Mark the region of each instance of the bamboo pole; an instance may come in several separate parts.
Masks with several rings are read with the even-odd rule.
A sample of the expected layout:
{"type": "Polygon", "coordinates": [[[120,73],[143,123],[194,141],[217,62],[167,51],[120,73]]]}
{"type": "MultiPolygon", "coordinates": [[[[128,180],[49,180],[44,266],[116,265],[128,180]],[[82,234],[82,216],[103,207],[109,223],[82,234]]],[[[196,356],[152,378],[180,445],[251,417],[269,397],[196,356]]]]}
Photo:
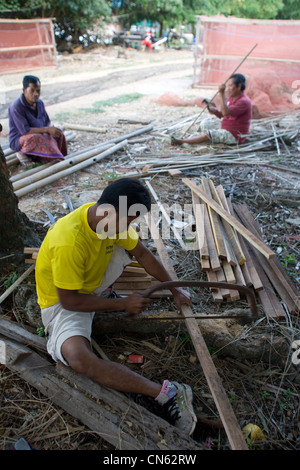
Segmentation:
{"type": "Polygon", "coordinates": [[[71,166],[74,166],[83,161],[93,157],[103,150],[105,150],[110,147],[111,148],[113,144],[109,144],[104,146],[100,145],[92,150],[78,155],[73,158],[68,158],[55,164],[55,165],[46,168],[37,173],[32,174],[17,181],[13,183],[13,188],[15,192],[18,190],[44,178],[59,172],[71,166]]]}
{"type": "Polygon", "coordinates": [[[93,127],[81,125],[66,123],[62,123],[62,126],[67,129],[77,130],[82,131],[92,132],[101,133],[105,133],[107,129],[103,128],[93,127]]]}
{"type": "Polygon", "coordinates": [[[13,283],[0,297],[0,304],[11,294],[18,285],[20,285],[23,280],[33,271],[35,266],[33,265],[32,265],[13,283]]]}
{"type": "Polygon", "coordinates": [[[57,180],[82,169],[95,163],[101,160],[115,152],[127,145],[128,141],[125,140],[95,156],[75,165],[65,169],[59,172],[42,179],[38,182],[34,183],[15,191],[15,194],[19,197],[23,196],[27,194],[32,191],[39,189],[57,180]]]}
{"type": "Polygon", "coordinates": [[[13,176],[10,178],[10,182],[13,183],[24,178],[29,176],[40,171],[44,170],[44,169],[49,167],[56,163],[56,162],[53,161],[45,164],[25,171],[17,174],[13,176]]]}

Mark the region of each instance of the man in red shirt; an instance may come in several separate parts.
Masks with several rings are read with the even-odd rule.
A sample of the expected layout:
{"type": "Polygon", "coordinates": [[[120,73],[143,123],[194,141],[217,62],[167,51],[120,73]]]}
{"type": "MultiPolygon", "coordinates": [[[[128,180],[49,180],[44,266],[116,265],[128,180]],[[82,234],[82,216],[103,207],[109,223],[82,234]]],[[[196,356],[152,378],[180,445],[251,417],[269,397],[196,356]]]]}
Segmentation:
{"type": "Polygon", "coordinates": [[[244,92],[246,85],[245,77],[241,74],[235,74],[230,77],[227,83],[219,86],[219,91],[221,99],[220,109],[217,109],[214,103],[209,103],[207,107],[210,113],[221,119],[221,127],[214,125],[219,121],[205,120],[200,124],[201,135],[185,139],[177,139],[172,136],[172,145],[180,145],[183,143],[198,144],[210,141],[214,144],[220,143],[227,144],[235,144],[244,142],[249,131],[252,114],[252,107],[251,100],[244,92]]]}

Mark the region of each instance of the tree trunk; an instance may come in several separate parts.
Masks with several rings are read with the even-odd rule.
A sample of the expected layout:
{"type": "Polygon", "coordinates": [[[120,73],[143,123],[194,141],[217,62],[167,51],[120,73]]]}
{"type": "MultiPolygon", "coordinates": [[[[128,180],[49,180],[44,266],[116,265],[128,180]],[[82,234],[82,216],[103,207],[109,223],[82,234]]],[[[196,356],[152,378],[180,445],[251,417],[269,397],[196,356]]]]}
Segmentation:
{"type": "MultiPolygon", "coordinates": [[[[0,147],[0,198],[1,202],[0,207],[0,272],[5,264],[5,260],[12,261],[12,258],[3,258],[13,251],[14,249],[16,254],[20,254],[23,250],[23,246],[39,246],[41,242],[40,238],[34,231],[34,226],[29,220],[25,214],[18,209],[18,198],[14,193],[12,185],[9,179],[9,174],[2,148],[0,147]]],[[[0,131],[3,129],[0,123],[0,131]]]]}

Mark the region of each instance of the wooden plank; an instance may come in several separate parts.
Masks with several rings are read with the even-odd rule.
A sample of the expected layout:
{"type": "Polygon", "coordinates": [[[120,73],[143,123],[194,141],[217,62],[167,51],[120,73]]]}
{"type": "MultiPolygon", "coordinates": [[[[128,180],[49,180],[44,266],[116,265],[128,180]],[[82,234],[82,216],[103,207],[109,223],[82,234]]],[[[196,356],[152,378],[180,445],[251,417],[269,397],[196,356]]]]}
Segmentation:
{"type": "Polygon", "coordinates": [[[169,169],[168,171],[168,175],[172,177],[177,177],[182,176],[182,172],[178,169],[169,169]]]}
{"type": "MultiPolygon", "coordinates": [[[[227,235],[229,241],[235,254],[237,261],[241,266],[245,261],[245,257],[240,246],[237,235],[235,230],[228,222],[223,219],[222,222],[227,235]]],[[[228,213],[232,215],[232,212],[229,205],[222,186],[218,185],[216,188],[217,193],[219,197],[220,204],[228,213]]]]}
{"type": "MultiPolygon", "coordinates": [[[[195,319],[185,318],[185,322],[194,346],[197,355],[213,397],[231,446],[233,450],[249,450],[245,440],[236,417],[233,410],[215,366],[197,322],[195,319]]],[[[157,237],[157,231],[152,236],[162,263],[169,273],[172,280],[178,280],[177,276],[165,247],[161,239],[157,237]]],[[[192,309],[187,305],[182,305],[182,314],[186,317],[192,316],[192,309]]],[[[150,231],[153,224],[148,224],[150,231]]]]}
{"type": "Polygon", "coordinates": [[[219,257],[217,251],[214,238],[211,227],[208,212],[206,205],[204,205],[203,210],[205,228],[209,253],[209,257],[212,271],[217,271],[221,269],[221,265],[219,257]]]}
{"type": "Polygon", "coordinates": [[[96,433],[119,450],[202,450],[203,446],[187,436],[182,435],[181,431],[174,427],[167,424],[165,420],[153,414],[143,407],[135,403],[122,393],[102,386],[76,373],[69,368],[61,364],[54,367],[53,363],[28,348],[6,338],[0,336],[0,357],[9,369],[16,373],[54,403],[87,426],[92,432],[96,433]],[[162,429],[165,431],[160,439],[162,429]],[[132,423],[133,428],[129,426],[128,422],[132,423]]]}
{"type": "Polygon", "coordinates": [[[200,257],[201,268],[203,271],[207,271],[211,270],[210,260],[208,259],[201,259],[200,257]]]}
{"type": "Polygon", "coordinates": [[[258,291],[258,294],[262,303],[267,318],[285,318],[285,312],[269,281],[267,277],[254,254],[252,254],[253,263],[257,272],[258,272],[259,276],[262,281],[263,285],[263,289],[258,291]]]}
{"type": "Polygon", "coordinates": [[[160,210],[161,211],[164,218],[169,225],[181,247],[184,251],[186,251],[186,247],[184,243],[180,234],[174,226],[172,225],[171,220],[163,205],[161,203],[157,195],[151,185],[147,180],[146,183],[150,191],[160,210]]]}
{"type": "Polygon", "coordinates": [[[135,273],[123,271],[123,272],[120,276],[120,278],[134,278],[138,277],[138,279],[148,279],[146,278],[151,277],[146,273],[145,275],[142,271],[141,274],[137,273],[135,273]]]}
{"type": "MultiPolygon", "coordinates": [[[[166,421],[150,412],[142,406],[134,402],[120,392],[106,388],[75,372],[70,368],[60,363],[56,365],[56,371],[61,377],[66,379],[75,385],[81,396],[88,391],[95,400],[104,402],[106,409],[112,416],[108,419],[114,428],[114,434],[119,440],[116,447],[121,450],[126,449],[136,450],[159,449],[163,450],[171,449],[202,450],[203,446],[191,438],[185,435],[175,427],[167,425],[166,421]],[[164,429],[164,441],[160,442],[161,429],[164,429]],[[131,438],[130,447],[124,443],[131,438]],[[138,440],[134,435],[134,427],[138,436],[138,440]],[[133,426],[128,425],[129,421],[133,426]]],[[[103,428],[101,434],[104,435],[107,429],[103,428]]],[[[95,421],[99,418],[95,415],[95,421]]]]}
{"type": "Polygon", "coordinates": [[[196,235],[198,243],[200,254],[201,259],[209,259],[209,253],[206,234],[205,230],[204,217],[204,205],[200,203],[200,198],[194,193],[192,193],[193,208],[195,220],[196,230],[196,235]]]}
{"type": "Polygon", "coordinates": [[[17,322],[12,321],[1,315],[0,318],[0,328],[1,334],[7,337],[22,343],[23,344],[33,347],[39,350],[39,351],[46,352],[46,340],[45,338],[33,333],[24,327],[19,325],[17,322]]]}
{"type": "Polygon", "coordinates": [[[227,260],[222,260],[222,266],[225,274],[226,280],[226,282],[231,283],[236,283],[236,278],[232,267],[227,260]]]}
{"type": "Polygon", "coordinates": [[[248,266],[245,262],[242,266],[238,266],[242,276],[243,276],[244,280],[243,284],[247,286],[248,287],[253,286],[252,281],[248,267],[248,266]]]}
{"type": "Polygon", "coordinates": [[[136,283],[138,286],[140,283],[151,282],[153,278],[154,279],[153,277],[149,275],[147,276],[136,277],[130,276],[127,277],[126,273],[125,275],[121,275],[115,282],[116,283],[136,283]]]}
{"type": "MultiPolygon", "coordinates": [[[[211,290],[211,292],[214,302],[223,302],[223,297],[220,291],[220,289],[213,287],[209,289],[211,290]]],[[[210,271],[207,272],[207,277],[210,282],[217,282],[217,279],[216,272],[210,270],[210,271]]]]}
{"type": "Polygon", "coordinates": [[[240,265],[238,264],[233,268],[234,270],[235,275],[236,279],[236,282],[241,285],[243,285],[249,287],[252,285],[252,281],[250,284],[247,284],[245,278],[244,278],[242,270],[240,265]]]}
{"type": "MultiPolygon", "coordinates": [[[[227,255],[226,256],[227,260],[230,265],[235,266],[237,262],[236,259],[232,244],[232,241],[234,241],[233,232],[232,228],[224,219],[220,218],[220,228],[224,241],[226,251],[227,255]]],[[[212,197],[219,205],[225,209],[217,191],[212,180],[210,178],[208,182],[210,188],[212,197]]]]}
{"type": "Polygon", "coordinates": [[[246,246],[246,245],[244,240],[239,235],[239,239],[244,255],[245,253],[246,259],[246,263],[251,280],[253,286],[256,291],[262,290],[263,288],[263,284],[258,273],[256,268],[253,262],[252,255],[250,249],[252,247],[246,246]]]}
{"type": "Polygon", "coordinates": [[[212,198],[208,197],[206,193],[199,188],[194,182],[186,178],[185,177],[182,181],[188,186],[205,202],[230,224],[245,238],[254,246],[268,259],[272,258],[276,256],[274,252],[264,243],[254,235],[239,222],[236,218],[229,214],[215,202],[212,198]]]}
{"type": "Polygon", "coordinates": [[[148,274],[143,267],[137,267],[129,265],[124,268],[124,273],[133,273],[140,276],[148,275],[148,274]]]}
{"type": "MultiPolygon", "coordinates": [[[[265,260],[258,251],[254,249],[254,253],[273,285],[275,289],[286,304],[291,313],[300,311],[300,301],[299,294],[295,287],[277,258],[269,260],[265,260]]],[[[253,230],[258,237],[261,237],[260,230],[252,215],[244,204],[241,208],[234,206],[234,208],[237,212],[243,223],[248,224],[249,229],[253,230]]]]}
{"type": "MultiPolygon", "coordinates": [[[[151,298],[168,298],[173,297],[173,294],[170,292],[172,291],[164,290],[156,291],[151,295],[151,298]]],[[[133,291],[132,289],[128,289],[118,288],[119,289],[115,289],[115,292],[120,295],[123,296],[127,296],[133,293],[133,291]]],[[[141,296],[143,294],[144,290],[135,289],[134,292],[140,292],[141,296]]]]}
{"type": "Polygon", "coordinates": [[[123,290],[125,289],[133,291],[140,290],[142,290],[150,288],[152,286],[152,282],[151,281],[137,282],[129,282],[131,281],[125,282],[120,282],[116,281],[113,285],[113,290],[117,291],[118,289],[123,290]]]}
{"type": "Polygon", "coordinates": [[[23,251],[24,251],[24,254],[31,254],[35,252],[38,252],[39,250],[39,248],[29,247],[25,247],[23,251]]]}
{"type": "MultiPolygon", "coordinates": [[[[222,259],[226,259],[227,254],[223,237],[220,226],[221,224],[221,220],[217,213],[208,205],[208,211],[211,223],[212,230],[214,235],[216,247],[217,248],[218,256],[222,259]]],[[[204,192],[210,197],[212,198],[212,196],[208,181],[206,178],[202,178],[201,180],[204,192]]]]}
{"type": "MultiPolygon", "coordinates": [[[[222,270],[216,272],[217,280],[219,282],[226,282],[226,278],[223,269],[220,269],[222,270]]],[[[220,292],[224,299],[226,299],[230,297],[230,289],[220,288],[220,292]]]]}

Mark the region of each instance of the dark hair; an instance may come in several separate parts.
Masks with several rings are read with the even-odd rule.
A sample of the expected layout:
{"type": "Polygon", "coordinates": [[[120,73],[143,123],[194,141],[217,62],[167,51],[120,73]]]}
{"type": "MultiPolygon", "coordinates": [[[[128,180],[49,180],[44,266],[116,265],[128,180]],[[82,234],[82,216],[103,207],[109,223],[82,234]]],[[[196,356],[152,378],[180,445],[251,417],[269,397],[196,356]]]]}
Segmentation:
{"type": "Polygon", "coordinates": [[[147,212],[149,212],[151,207],[151,198],[148,190],[139,180],[132,178],[125,177],[117,180],[108,185],[104,190],[101,196],[97,202],[99,204],[109,204],[113,206],[115,210],[119,212],[120,204],[120,196],[127,196],[127,214],[130,207],[137,204],[140,204],[144,206],[147,212]]]}
{"type": "Polygon", "coordinates": [[[244,91],[246,87],[246,80],[245,76],[239,73],[235,73],[237,74],[234,74],[229,78],[234,79],[234,83],[237,87],[240,83],[241,85],[241,91],[244,91]]]}
{"type": "Polygon", "coordinates": [[[40,84],[40,81],[38,77],[31,75],[27,75],[23,77],[23,88],[27,89],[26,88],[30,85],[28,84],[32,83],[36,85],[40,84]]]}

